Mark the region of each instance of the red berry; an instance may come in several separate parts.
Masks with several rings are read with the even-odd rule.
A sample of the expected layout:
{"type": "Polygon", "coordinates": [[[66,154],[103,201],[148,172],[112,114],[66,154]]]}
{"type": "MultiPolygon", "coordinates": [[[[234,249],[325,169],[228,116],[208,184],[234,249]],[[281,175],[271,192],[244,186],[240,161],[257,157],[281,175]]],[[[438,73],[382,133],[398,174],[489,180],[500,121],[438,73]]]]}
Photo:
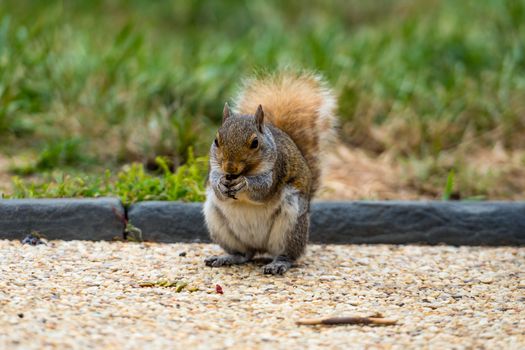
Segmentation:
{"type": "Polygon", "coordinates": [[[221,294],[223,294],[223,290],[221,286],[218,284],[217,283],[215,287],[216,293],[221,294]]]}

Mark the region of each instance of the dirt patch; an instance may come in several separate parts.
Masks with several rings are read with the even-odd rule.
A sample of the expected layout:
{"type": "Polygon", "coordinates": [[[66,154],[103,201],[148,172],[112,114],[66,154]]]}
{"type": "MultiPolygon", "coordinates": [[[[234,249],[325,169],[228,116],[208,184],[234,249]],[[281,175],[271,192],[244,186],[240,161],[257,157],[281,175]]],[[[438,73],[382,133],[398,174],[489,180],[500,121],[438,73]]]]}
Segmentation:
{"type": "Polygon", "coordinates": [[[490,148],[461,148],[441,152],[436,158],[415,159],[403,161],[392,157],[387,153],[378,156],[372,155],[360,149],[340,145],[335,148],[334,152],[326,156],[326,170],[319,198],[326,200],[400,199],[402,200],[441,199],[450,169],[455,169],[454,191],[461,199],[478,198],[494,200],[519,200],[525,198],[525,150],[507,150],[497,144],[490,148]]]}
{"type": "Polygon", "coordinates": [[[492,149],[480,149],[472,153],[468,160],[469,165],[481,173],[494,173],[499,179],[497,186],[504,189],[507,193],[506,197],[510,199],[523,199],[525,196],[525,151],[515,150],[517,151],[507,151],[500,144],[496,144],[492,149]]]}
{"type": "Polygon", "coordinates": [[[323,181],[323,186],[318,197],[325,200],[379,199],[417,199],[430,198],[429,196],[421,195],[417,189],[411,188],[401,180],[401,175],[402,169],[386,156],[373,157],[369,155],[364,151],[360,149],[350,149],[343,145],[338,145],[333,153],[328,154],[325,161],[327,166],[323,181]]]}

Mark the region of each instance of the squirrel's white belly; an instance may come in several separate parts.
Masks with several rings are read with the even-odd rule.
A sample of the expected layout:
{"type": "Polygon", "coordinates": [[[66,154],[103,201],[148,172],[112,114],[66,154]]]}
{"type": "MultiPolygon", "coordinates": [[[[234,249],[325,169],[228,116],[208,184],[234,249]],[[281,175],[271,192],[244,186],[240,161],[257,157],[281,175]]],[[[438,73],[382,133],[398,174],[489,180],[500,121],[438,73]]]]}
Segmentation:
{"type": "Polygon", "coordinates": [[[236,239],[249,249],[261,252],[267,252],[273,255],[279,255],[284,253],[285,241],[288,232],[292,229],[297,219],[298,210],[298,206],[297,190],[287,187],[283,191],[279,199],[262,205],[248,202],[240,199],[236,200],[221,201],[216,198],[212,190],[208,191],[207,201],[212,201],[214,205],[218,207],[227,221],[228,229],[233,232],[224,232],[219,234],[229,235],[233,233],[236,239]]]}
{"type": "Polygon", "coordinates": [[[255,249],[264,251],[268,249],[268,243],[270,231],[272,227],[272,218],[279,207],[279,202],[272,205],[258,205],[242,202],[237,203],[228,201],[220,203],[219,207],[227,218],[229,227],[237,238],[244,244],[255,249]]]}

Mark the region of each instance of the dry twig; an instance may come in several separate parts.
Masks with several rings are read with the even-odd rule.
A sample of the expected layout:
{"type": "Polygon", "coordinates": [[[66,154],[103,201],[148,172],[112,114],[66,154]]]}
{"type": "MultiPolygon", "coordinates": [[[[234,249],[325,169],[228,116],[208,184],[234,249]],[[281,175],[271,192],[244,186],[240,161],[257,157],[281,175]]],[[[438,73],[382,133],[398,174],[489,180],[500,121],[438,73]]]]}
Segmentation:
{"type": "Polygon", "coordinates": [[[397,323],[397,320],[388,319],[384,318],[380,315],[375,315],[368,317],[333,317],[325,318],[305,319],[295,322],[299,325],[336,325],[343,324],[378,325],[393,325],[397,323]],[[380,316],[382,317],[376,317],[380,316]]]}

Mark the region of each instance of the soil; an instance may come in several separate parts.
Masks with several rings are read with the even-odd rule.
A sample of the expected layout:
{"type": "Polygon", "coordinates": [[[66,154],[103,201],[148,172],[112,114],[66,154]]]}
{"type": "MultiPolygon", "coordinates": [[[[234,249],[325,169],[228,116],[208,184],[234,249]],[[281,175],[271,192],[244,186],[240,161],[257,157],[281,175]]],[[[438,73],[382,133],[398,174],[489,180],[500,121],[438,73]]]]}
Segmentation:
{"type": "Polygon", "coordinates": [[[416,189],[409,186],[401,180],[401,168],[386,156],[373,157],[360,149],[351,149],[343,145],[338,145],[333,153],[328,154],[325,159],[327,167],[323,177],[323,185],[318,196],[319,199],[328,200],[344,200],[367,199],[375,200],[380,199],[402,199],[406,200],[415,199],[430,199],[430,196],[421,194],[416,189]]]}

